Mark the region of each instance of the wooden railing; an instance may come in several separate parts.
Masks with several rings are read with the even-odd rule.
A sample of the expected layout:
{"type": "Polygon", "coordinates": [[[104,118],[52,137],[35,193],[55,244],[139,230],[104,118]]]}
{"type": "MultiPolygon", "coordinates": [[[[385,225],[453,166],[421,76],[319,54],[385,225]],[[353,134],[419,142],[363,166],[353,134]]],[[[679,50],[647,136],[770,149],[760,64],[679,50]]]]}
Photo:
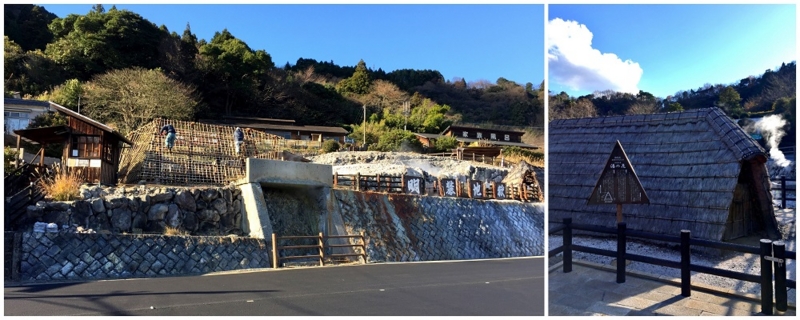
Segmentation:
{"type": "Polygon", "coordinates": [[[362,258],[364,263],[366,263],[366,248],[364,235],[339,235],[325,236],[321,233],[311,236],[277,236],[274,232],[272,235],[272,262],[273,268],[279,268],[282,261],[304,259],[311,259],[318,260],[320,266],[324,266],[326,257],[328,259],[357,256],[362,258]],[[334,248],[352,248],[354,247],[362,247],[362,253],[352,253],[326,254],[327,249],[334,248]],[[360,244],[328,244],[328,239],[349,239],[351,238],[361,239],[360,244]],[[305,239],[313,239],[314,244],[277,245],[282,240],[302,240],[305,239]],[[304,250],[311,252],[305,255],[281,256],[281,250],[304,250]]]}
{"type": "Polygon", "coordinates": [[[776,196],[780,198],[781,202],[781,208],[787,208],[787,201],[796,201],[796,186],[796,182],[787,182],[786,177],[781,175],[779,182],[774,182],[772,187],[776,189],[776,196]],[[789,190],[790,192],[795,195],[794,197],[789,197],[788,194],[789,190]]]}
{"type": "Polygon", "coordinates": [[[626,282],[626,260],[636,261],[660,266],[681,269],[681,295],[686,297],[691,296],[691,272],[704,273],[722,277],[757,283],[761,284],[761,298],[762,314],[771,315],[773,308],[773,263],[774,267],[775,300],[774,305],[777,311],[787,311],[787,288],[796,289],[796,280],[787,279],[787,259],[796,260],[796,252],[786,251],[784,241],[760,240],[760,247],[756,247],[691,238],[690,230],[680,230],[680,236],[665,235],[628,230],[624,222],[618,224],[617,229],[592,225],[572,223],[572,218],[564,218],[562,224],[549,228],[548,234],[562,233],[563,244],[548,251],[548,256],[553,257],[563,252],[563,273],[572,272],[572,252],[577,251],[616,258],[616,283],[626,282]],[[718,249],[760,255],[761,273],[757,275],[704,266],[690,263],[692,246],[718,249]],[[638,238],[680,244],[680,262],[659,258],[627,253],[627,238],[638,238]],[[616,235],[617,239],[617,251],[605,250],[573,243],[573,230],[579,230],[616,235]]]}
{"type": "MultiPolygon", "coordinates": [[[[423,195],[447,197],[460,197],[480,199],[515,200],[527,202],[536,201],[536,191],[533,186],[525,184],[513,185],[508,185],[500,183],[479,181],[481,185],[476,192],[474,187],[469,185],[477,181],[461,181],[457,179],[440,179],[429,185],[420,177],[419,195],[423,195]],[[448,193],[447,180],[453,181],[452,192],[448,193]],[[502,186],[503,191],[498,190],[502,186]]],[[[409,193],[404,182],[406,179],[406,175],[363,175],[359,173],[348,175],[335,173],[333,177],[333,187],[344,188],[357,191],[368,191],[392,193],[409,193]]]]}
{"type": "Polygon", "coordinates": [[[461,159],[459,159],[456,152],[445,152],[441,153],[432,153],[424,154],[429,156],[438,157],[449,158],[455,160],[463,160],[487,164],[500,167],[508,168],[512,167],[518,163],[516,162],[510,161],[501,156],[502,157],[494,157],[490,156],[488,157],[484,155],[473,153],[463,153],[461,159]]]}

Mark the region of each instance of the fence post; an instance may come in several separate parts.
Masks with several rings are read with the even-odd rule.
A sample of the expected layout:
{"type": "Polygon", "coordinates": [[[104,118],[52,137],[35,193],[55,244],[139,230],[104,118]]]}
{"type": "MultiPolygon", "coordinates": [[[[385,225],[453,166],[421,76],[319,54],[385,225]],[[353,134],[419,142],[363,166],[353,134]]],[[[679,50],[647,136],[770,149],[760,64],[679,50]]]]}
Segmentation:
{"type": "Polygon", "coordinates": [[[626,267],[625,263],[626,247],[626,223],[621,221],[618,225],[617,239],[618,243],[617,248],[617,276],[616,283],[625,283],[625,272],[626,267]]]}
{"type": "Polygon", "coordinates": [[[761,239],[760,242],[761,278],[761,301],[762,313],[766,315],[773,315],[773,298],[772,275],[772,261],[765,259],[772,255],[772,241],[768,239],[761,239]]]}
{"type": "Polygon", "coordinates": [[[565,226],[562,237],[563,237],[563,244],[564,249],[563,256],[563,272],[568,273],[572,271],[572,229],[571,225],[572,219],[570,218],[564,218],[563,222],[565,226]]]}
{"type": "Polygon", "coordinates": [[[681,295],[685,297],[691,297],[691,276],[690,267],[691,263],[690,244],[690,230],[681,230],[681,295]]]}
{"type": "Polygon", "coordinates": [[[786,178],[785,176],[781,176],[781,208],[785,209],[786,207],[786,182],[786,178]]]}
{"type": "Polygon", "coordinates": [[[360,191],[360,172],[357,172],[355,178],[355,189],[356,191],[360,191]]]}
{"type": "Polygon", "coordinates": [[[275,233],[272,233],[272,256],[273,268],[277,269],[278,267],[278,261],[277,242],[277,237],[275,233]]]}
{"type": "Polygon", "coordinates": [[[774,270],[775,276],[775,309],[783,312],[787,310],[787,302],[788,302],[786,286],[786,265],[785,242],[781,240],[772,242],[774,257],[780,260],[774,262],[775,266],[774,270]]]}
{"type": "Polygon", "coordinates": [[[324,244],[325,242],[323,237],[324,237],[322,232],[321,231],[318,235],[319,254],[320,258],[320,266],[324,266],[324,249],[325,245],[324,244]]]}

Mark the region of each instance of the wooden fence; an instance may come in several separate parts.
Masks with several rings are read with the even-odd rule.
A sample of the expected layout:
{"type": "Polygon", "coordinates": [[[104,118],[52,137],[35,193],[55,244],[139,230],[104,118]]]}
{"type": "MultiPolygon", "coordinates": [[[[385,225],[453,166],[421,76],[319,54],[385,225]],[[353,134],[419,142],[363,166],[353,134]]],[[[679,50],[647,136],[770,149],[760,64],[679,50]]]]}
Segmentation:
{"type": "Polygon", "coordinates": [[[785,176],[781,176],[779,182],[773,182],[772,187],[777,190],[776,196],[780,198],[781,202],[781,208],[787,208],[787,201],[796,201],[796,182],[787,181],[785,176]],[[791,194],[794,194],[794,197],[790,197],[787,192],[791,192],[791,194]]]}
{"type": "Polygon", "coordinates": [[[414,177],[422,182],[418,192],[408,192],[407,183],[409,176],[403,175],[362,175],[358,173],[349,175],[334,173],[333,182],[334,187],[342,188],[359,191],[368,191],[392,193],[398,193],[439,196],[444,197],[461,197],[477,199],[516,200],[527,202],[535,201],[534,186],[525,184],[513,185],[508,185],[500,183],[479,181],[474,180],[462,181],[458,179],[439,179],[431,185],[426,184],[424,178],[414,177]]]}
{"type": "Polygon", "coordinates": [[[681,295],[686,297],[691,296],[691,271],[751,282],[760,283],[762,314],[771,315],[773,310],[773,263],[774,267],[775,298],[774,303],[775,310],[787,311],[787,288],[796,289],[796,280],[787,279],[786,265],[787,259],[796,260],[796,252],[786,251],[784,242],[761,239],[760,247],[756,247],[691,238],[690,230],[680,230],[680,236],[664,235],[628,230],[624,222],[618,224],[617,229],[590,225],[572,223],[572,218],[564,218],[562,224],[549,229],[549,235],[562,231],[563,244],[548,251],[548,256],[553,257],[563,252],[563,273],[572,272],[572,252],[577,251],[617,258],[616,283],[624,283],[626,275],[626,260],[636,261],[660,266],[681,269],[681,295]],[[718,249],[760,255],[761,275],[755,275],[699,265],[691,264],[691,254],[692,246],[718,249]],[[674,261],[658,258],[627,253],[626,246],[628,237],[646,239],[680,244],[680,261],[674,261]],[[580,230],[617,235],[617,251],[594,248],[572,243],[572,230],[580,230]]]}
{"type": "Polygon", "coordinates": [[[333,262],[337,258],[356,256],[362,257],[364,263],[366,263],[366,251],[364,235],[339,235],[325,236],[321,233],[311,236],[277,236],[274,232],[272,235],[272,260],[273,268],[279,268],[281,261],[304,259],[311,259],[318,260],[320,266],[324,266],[326,258],[333,262]],[[329,248],[361,247],[363,253],[354,253],[326,254],[329,248]],[[328,239],[349,239],[351,238],[360,239],[360,244],[328,244],[328,239]],[[278,245],[279,241],[284,240],[303,240],[305,239],[313,240],[314,244],[304,244],[278,245]],[[281,250],[295,250],[308,251],[311,253],[303,255],[281,256],[281,250]]]}
{"type": "Polygon", "coordinates": [[[508,168],[512,167],[518,163],[516,162],[510,161],[501,156],[499,157],[486,156],[484,155],[473,153],[463,153],[460,159],[459,158],[457,152],[445,152],[441,153],[432,153],[424,154],[429,156],[449,158],[454,160],[465,160],[474,162],[487,164],[500,167],[508,168]]]}

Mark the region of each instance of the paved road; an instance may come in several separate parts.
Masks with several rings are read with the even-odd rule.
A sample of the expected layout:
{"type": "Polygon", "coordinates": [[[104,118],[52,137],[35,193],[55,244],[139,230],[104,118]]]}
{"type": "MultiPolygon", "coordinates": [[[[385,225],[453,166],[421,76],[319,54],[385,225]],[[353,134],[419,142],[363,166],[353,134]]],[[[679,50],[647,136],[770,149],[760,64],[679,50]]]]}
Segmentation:
{"type": "Polygon", "coordinates": [[[536,257],[505,259],[418,263],[400,263],[300,268],[231,273],[205,276],[180,277],[14,286],[6,285],[4,292],[4,316],[105,315],[160,316],[261,315],[385,315],[425,315],[434,316],[499,315],[544,316],[544,258],[536,257]]]}

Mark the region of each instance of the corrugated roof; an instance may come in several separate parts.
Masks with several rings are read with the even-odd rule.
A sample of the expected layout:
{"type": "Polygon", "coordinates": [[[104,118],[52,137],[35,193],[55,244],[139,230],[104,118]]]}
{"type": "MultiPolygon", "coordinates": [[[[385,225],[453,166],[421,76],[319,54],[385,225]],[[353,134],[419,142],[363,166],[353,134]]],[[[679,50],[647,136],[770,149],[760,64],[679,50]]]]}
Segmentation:
{"type": "Polygon", "coordinates": [[[549,221],[560,222],[563,217],[573,217],[574,222],[615,227],[615,205],[586,205],[587,200],[616,141],[620,141],[651,201],[651,205],[623,205],[623,212],[628,228],[650,232],[678,234],[681,229],[691,230],[693,236],[721,241],[733,196],[744,161],[753,160],[763,166],[766,152],[732,120],[716,107],[675,113],[553,120],[548,126],[549,221]]]}

